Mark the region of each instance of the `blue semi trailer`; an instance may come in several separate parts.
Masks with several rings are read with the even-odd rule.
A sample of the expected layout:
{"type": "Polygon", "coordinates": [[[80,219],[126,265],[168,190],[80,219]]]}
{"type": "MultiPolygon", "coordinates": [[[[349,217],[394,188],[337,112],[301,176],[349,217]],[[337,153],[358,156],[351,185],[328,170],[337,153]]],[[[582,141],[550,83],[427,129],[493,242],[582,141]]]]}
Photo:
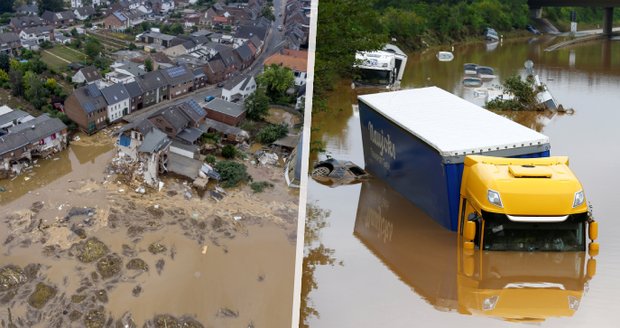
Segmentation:
{"type": "Polygon", "coordinates": [[[442,226],[455,231],[458,227],[459,200],[465,155],[484,155],[500,157],[549,157],[550,146],[548,137],[469,102],[437,87],[429,87],[358,96],[359,110],[366,169],[377,177],[384,180],[393,188],[419,207],[442,226]]]}

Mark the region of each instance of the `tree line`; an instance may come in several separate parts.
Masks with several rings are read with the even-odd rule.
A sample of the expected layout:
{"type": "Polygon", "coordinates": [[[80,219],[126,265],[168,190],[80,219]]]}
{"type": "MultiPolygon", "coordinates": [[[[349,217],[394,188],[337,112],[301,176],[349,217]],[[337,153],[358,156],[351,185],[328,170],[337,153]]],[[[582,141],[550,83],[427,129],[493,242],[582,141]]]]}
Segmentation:
{"type": "MultiPolygon", "coordinates": [[[[378,50],[387,42],[393,42],[405,50],[416,50],[435,45],[452,43],[480,37],[485,27],[491,27],[502,33],[518,30],[524,30],[529,22],[529,9],[526,0],[370,0],[365,1],[345,0],[321,0],[318,9],[317,40],[315,62],[315,76],[313,101],[315,110],[325,109],[325,96],[337,79],[351,77],[355,53],[359,50],[378,50]]],[[[602,18],[602,8],[544,8],[543,13],[553,22],[564,17],[568,19],[571,10],[575,9],[579,22],[599,22],[602,18]]],[[[615,17],[620,18],[620,10],[615,10],[615,17]]]]}

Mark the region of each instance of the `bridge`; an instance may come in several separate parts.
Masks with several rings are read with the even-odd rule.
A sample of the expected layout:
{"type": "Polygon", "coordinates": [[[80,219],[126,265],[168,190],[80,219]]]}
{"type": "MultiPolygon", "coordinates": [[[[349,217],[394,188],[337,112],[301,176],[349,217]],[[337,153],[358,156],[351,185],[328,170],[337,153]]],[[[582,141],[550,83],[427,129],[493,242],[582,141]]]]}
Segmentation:
{"type": "Polygon", "coordinates": [[[536,12],[536,17],[540,18],[542,7],[600,7],[604,8],[603,30],[603,34],[611,36],[612,32],[613,18],[613,11],[614,7],[620,7],[620,0],[528,0],[528,6],[536,12]]]}

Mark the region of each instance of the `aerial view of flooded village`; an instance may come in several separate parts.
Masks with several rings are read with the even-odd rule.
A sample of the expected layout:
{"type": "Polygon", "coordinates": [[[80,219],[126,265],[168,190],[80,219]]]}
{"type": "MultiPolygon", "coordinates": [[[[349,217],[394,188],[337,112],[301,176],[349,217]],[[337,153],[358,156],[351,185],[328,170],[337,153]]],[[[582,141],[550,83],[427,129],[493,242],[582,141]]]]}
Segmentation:
{"type": "Polygon", "coordinates": [[[0,10],[0,327],[286,327],[291,321],[301,158],[300,150],[307,69],[310,0],[251,0],[247,1],[197,0],[2,0],[0,10]]]}
{"type": "Polygon", "coordinates": [[[490,0],[412,1],[379,0],[362,2],[321,0],[318,8],[310,163],[302,285],[301,327],[598,327],[618,327],[615,315],[620,284],[620,227],[617,217],[620,123],[620,18],[619,1],[490,0]]]}

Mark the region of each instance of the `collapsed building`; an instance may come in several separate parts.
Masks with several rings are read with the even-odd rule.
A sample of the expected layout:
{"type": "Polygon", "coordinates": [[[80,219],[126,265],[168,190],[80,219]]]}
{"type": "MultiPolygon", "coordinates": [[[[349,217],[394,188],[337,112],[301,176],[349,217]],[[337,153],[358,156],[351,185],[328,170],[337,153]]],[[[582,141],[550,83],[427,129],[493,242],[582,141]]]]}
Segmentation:
{"type": "Polygon", "coordinates": [[[12,111],[0,116],[0,120],[4,122],[2,130],[0,134],[0,177],[7,177],[13,174],[19,174],[24,166],[26,166],[36,158],[43,158],[60,151],[64,150],[67,146],[67,127],[62,121],[57,118],[53,118],[46,114],[44,114],[38,117],[25,120],[28,115],[20,111],[12,111]],[[5,122],[8,116],[11,116],[11,122],[5,122]]]}
{"type": "Polygon", "coordinates": [[[213,131],[224,130],[229,134],[227,140],[242,141],[248,136],[247,132],[233,126],[207,118],[207,110],[202,108],[195,100],[192,99],[163,108],[152,113],[146,118],[129,123],[117,131],[118,135],[117,148],[119,155],[115,160],[126,167],[130,166],[132,171],[127,173],[136,174],[147,185],[151,187],[157,187],[159,183],[159,174],[174,173],[192,180],[202,177],[208,177],[210,173],[210,168],[206,167],[200,157],[200,153],[198,143],[202,135],[213,131]]]}

